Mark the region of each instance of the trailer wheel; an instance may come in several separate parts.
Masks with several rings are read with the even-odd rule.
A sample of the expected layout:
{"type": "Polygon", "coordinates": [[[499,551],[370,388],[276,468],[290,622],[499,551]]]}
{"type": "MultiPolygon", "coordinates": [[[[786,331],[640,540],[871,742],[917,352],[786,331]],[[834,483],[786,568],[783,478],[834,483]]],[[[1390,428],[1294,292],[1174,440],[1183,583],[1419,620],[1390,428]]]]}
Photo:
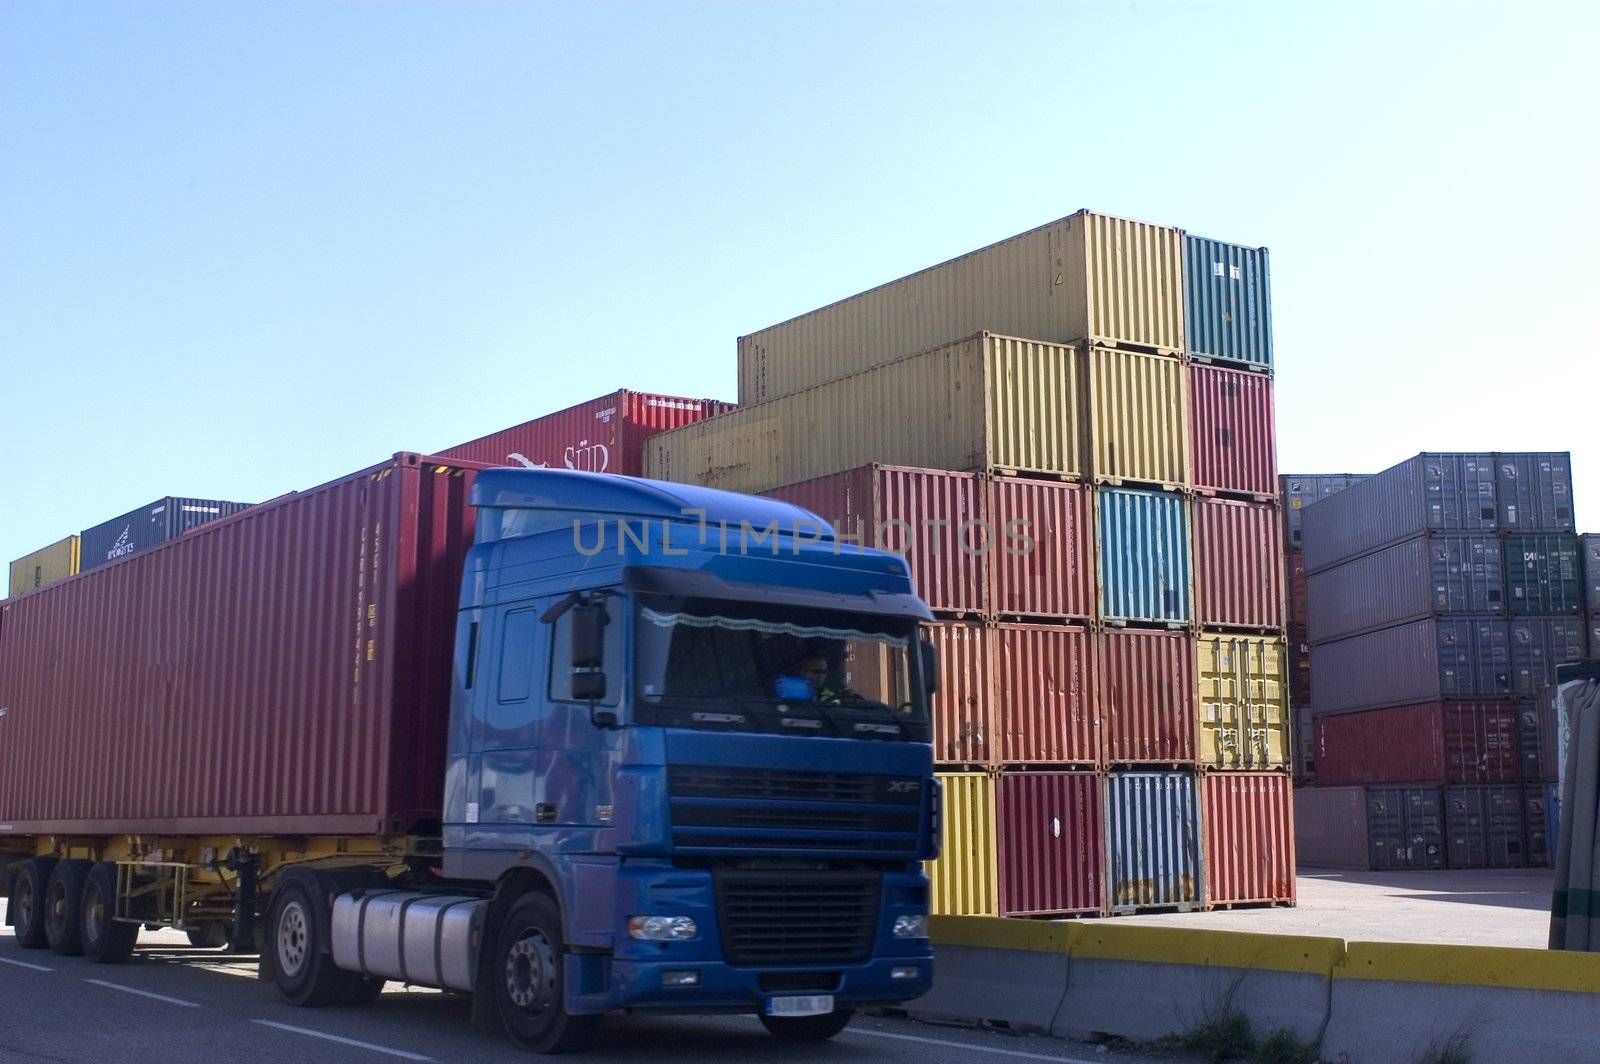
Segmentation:
{"type": "Polygon", "coordinates": [[[221,921],[206,921],[186,930],[186,937],[192,947],[213,949],[227,946],[229,939],[229,926],[221,921]]]}
{"type": "Polygon", "coordinates": [[[497,1010],[507,1034],[520,1048],[537,1053],[560,1053],[580,1048],[598,1025],[598,1015],[568,1015],[564,1008],[564,948],[560,916],[553,901],[541,893],[528,893],[514,902],[500,929],[491,972],[494,981],[497,1010]]]}
{"type": "Polygon", "coordinates": [[[81,954],[82,948],[80,934],[83,888],[93,863],[85,859],[60,860],[52,871],[46,888],[44,926],[49,945],[58,954],[71,956],[81,954]]]}
{"type": "Polygon", "coordinates": [[[45,929],[46,887],[56,862],[54,857],[35,857],[23,863],[14,877],[8,911],[14,922],[16,939],[20,947],[26,949],[40,949],[47,946],[48,941],[45,929]]]}
{"type": "Polygon", "coordinates": [[[92,963],[107,964],[123,963],[133,953],[139,931],[139,925],[114,920],[118,871],[112,862],[99,862],[92,867],[84,884],[80,918],[80,937],[83,953],[92,963]]]}
{"type": "Polygon", "coordinates": [[[844,1030],[853,1017],[853,1009],[842,1009],[823,1015],[788,1017],[763,1015],[759,1017],[762,1024],[777,1041],[788,1043],[797,1043],[829,1040],[844,1030]]]}
{"type": "Polygon", "coordinates": [[[321,939],[324,922],[318,920],[317,906],[321,903],[315,892],[301,879],[291,878],[274,889],[264,950],[271,951],[274,980],[280,991],[291,1004],[312,1007],[343,1003],[350,988],[350,981],[359,976],[338,969],[321,939]]]}

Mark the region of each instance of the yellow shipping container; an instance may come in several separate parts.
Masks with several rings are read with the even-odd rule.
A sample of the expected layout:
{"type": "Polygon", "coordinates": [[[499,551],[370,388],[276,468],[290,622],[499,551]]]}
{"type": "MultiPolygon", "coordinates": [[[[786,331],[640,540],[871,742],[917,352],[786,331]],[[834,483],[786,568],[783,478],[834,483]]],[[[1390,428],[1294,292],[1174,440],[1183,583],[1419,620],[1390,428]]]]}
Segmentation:
{"type": "Polygon", "coordinates": [[[1088,349],[1086,376],[1089,392],[1090,468],[1096,482],[1139,481],[1173,489],[1190,485],[1187,368],[1180,360],[1147,353],[1093,346],[1088,349]]]}
{"type": "Polygon", "coordinates": [[[1038,228],[743,337],[739,341],[739,403],[752,404],[784,396],[983,330],[1056,342],[1096,340],[1117,346],[1133,345],[1175,354],[1184,349],[1183,233],[1177,229],[1081,211],[1038,228]]]}
{"type": "Polygon", "coordinates": [[[1071,477],[1081,476],[1080,352],[1068,346],[982,333],[770,402],[745,407],[652,437],[646,445],[646,474],[651,477],[745,492],[758,492],[874,463],[964,471],[1039,472],[1071,477]]]}
{"type": "Polygon", "coordinates": [[[1288,767],[1290,754],[1290,734],[1286,671],[1287,649],[1282,637],[1203,633],[1197,641],[1197,671],[1199,686],[1199,764],[1204,769],[1274,770],[1288,767]]]}
{"type": "Polygon", "coordinates": [[[78,573],[80,561],[80,536],[72,535],[11,562],[9,573],[9,596],[14,597],[78,573]]]}
{"type": "Polygon", "coordinates": [[[935,915],[998,916],[997,836],[994,777],[982,773],[938,773],[943,789],[941,811],[942,836],[940,858],[925,865],[931,884],[930,912],[935,915]]]}

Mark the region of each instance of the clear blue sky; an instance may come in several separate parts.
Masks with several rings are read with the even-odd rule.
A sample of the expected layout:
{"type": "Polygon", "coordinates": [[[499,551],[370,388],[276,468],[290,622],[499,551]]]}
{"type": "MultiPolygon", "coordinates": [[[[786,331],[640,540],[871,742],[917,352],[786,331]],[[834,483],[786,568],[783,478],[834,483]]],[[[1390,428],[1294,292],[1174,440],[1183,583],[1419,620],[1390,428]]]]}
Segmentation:
{"type": "Polygon", "coordinates": [[[1373,470],[1422,449],[1572,449],[1581,518],[1599,526],[1600,222],[1594,68],[1600,33],[1594,4],[958,4],[64,3],[12,0],[0,7],[0,450],[0,561],[167,493],[256,500],[323,481],[402,449],[435,449],[620,386],[732,398],[735,336],[1086,206],[1273,249],[1282,468],[1289,471],[1373,470]]]}

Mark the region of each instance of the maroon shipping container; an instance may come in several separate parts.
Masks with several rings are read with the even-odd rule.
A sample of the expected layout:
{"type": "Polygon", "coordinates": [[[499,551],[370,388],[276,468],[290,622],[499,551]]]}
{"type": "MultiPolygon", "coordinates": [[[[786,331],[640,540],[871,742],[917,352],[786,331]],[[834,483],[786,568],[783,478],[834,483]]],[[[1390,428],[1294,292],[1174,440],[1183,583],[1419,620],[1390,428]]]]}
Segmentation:
{"type": "Polygon", "coordinates": [[[1511,701],[1461,701],[1428,703],[1320,717],[1313,721],[1318,782],[1330,785],[1365,783],[1511,783],[1519,778],[1516,704],[1511,701]]]}
{"type": "Polygon", "coordinates": [[[993,555],[993,612],[1004,619],[1061,617],[1088,619],[1094,617],[1095,589],[1094,537],[1091,492],[1083,485],[1009,477],[989,478],[989,511],[998,538],[993,555]]]}
{"type": "Polygon", "coordinates": [[[458,591],[475,519],[467,500],[474,467],[399,454],[379,466],[203,526],[163,545],[32,593],[0,608],[0,725],[0,823],[21,834],[367,835],[410,831],[441,812],[458,591]]]}
{"type": "Polygon", "coordinates": [[[1213,906],[1252,903],[1292,902],[1296,899],[1293,795],[1289,778],[1279,773],[1206,773],[1202,778],[1206,871],[1207,902],[1213,906]]]}
{"type": "Polygon", "coordinates": [[[1197,722],[1197,682],[1194,638],[1187,632],[1126,629],[1105,631],[1097,634],[1096,700],[1101,721],[1105,763],[1194,763],[1197,722]]]}
{"type": "Polygon", "coordinates": [[[1094,772],[1043,772],[1005,774],[998,779],[996,816],[998,840],[1000,913],[1004,916],[1088,914],[1101,912],[1105,905],[1104,833],[1099,779],[1094,772]]]}
{"type": "Polygon", "coordinates": [[[985,538],[992,535],[982,480],[973,474],[881,465],[871,465],[774,489],[763,494],[807,508],[832,523],[840,534],[857,537],[863,546],[891,550],[905,555],[918,593],[932,610],[949,614],[982,615],[986,609],[988,556],[997,548],[985,538]]]}
{"type": "Polygon", "coordinates": [[[644,393],[624,389],[440,451],[442,457],[494,465],[563,468],[637,476],[644,476],[644,441],[653,434],[683,426],[736,408],[734,403],[644,393]]]}
{"type": "Polygon", "coordinates": [[[1197,498],[1193,508],[1196,613],[1201,626],[1281,630],[1284,626],[1284,580],[1285,564],[1280,514],[1274,504],[1215,498],[1197,498]]]}
{"type": "Polygon", "coordinates": [[[948,622],[924,625],[923,633],[937,648],[939,659],[939,687],[933,698],[934,761],[944,764],[984,765],[991,762],[993,689],[992,636],[990,630],[979,624],[948,622]]]}
{"type": "Polygon", "coordinates": [[[1290,628],[1305,629],[1308,625],[1308,583],[1304,565],[1304,554],[1298,550],[1289,550],[1287,557],[1288,581],[1286,591],[1288,614],[1287,622],[1290,628]]]}
{"type": "Polygon", "coordinates": [[[1092,691],[1091,636],[1080,626],[1000,624],[994,628],[995,716],[998,734],[996,756],[1004,763],[1095,765],[1099,759],[1099,736],[1092,691]]]}
{"type": "Polygon", "coordinates": [[[1278,495],[1272,379],[1262,374],[1196,364],[1189,367],[1190,379],[1193,480],[1196,490],[1243,493],[1266,499],[1278,495]]]}

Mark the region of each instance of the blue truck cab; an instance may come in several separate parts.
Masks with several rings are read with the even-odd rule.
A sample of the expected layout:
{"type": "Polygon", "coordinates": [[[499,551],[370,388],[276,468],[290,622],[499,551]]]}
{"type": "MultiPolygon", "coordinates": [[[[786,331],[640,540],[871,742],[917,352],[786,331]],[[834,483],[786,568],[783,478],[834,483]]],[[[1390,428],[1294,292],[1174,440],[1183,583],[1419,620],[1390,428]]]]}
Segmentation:
{"type": "Polygon", "coordinates": [[[495,1009],[515,1042],[540,1052],[577,1043],[600,1014],[623,1009],[755,1013],[781,1039],[825,1038],[843,1028],[856,1007],[905,1001],[926,992],[932,976],[925,860],[936,856],[938,793],[932,774],[929,703],[937,672],[933,649],[918,638],[918,623],[930,619],[901,557],[849,542],[814,513],[779,501],[663,482],[573,471],[495,469],[480,472],[471,493],[478,526],[461,589],[444,815],[441,883],[493,895],[473,916],[475,1009],[495,1009]]]}

